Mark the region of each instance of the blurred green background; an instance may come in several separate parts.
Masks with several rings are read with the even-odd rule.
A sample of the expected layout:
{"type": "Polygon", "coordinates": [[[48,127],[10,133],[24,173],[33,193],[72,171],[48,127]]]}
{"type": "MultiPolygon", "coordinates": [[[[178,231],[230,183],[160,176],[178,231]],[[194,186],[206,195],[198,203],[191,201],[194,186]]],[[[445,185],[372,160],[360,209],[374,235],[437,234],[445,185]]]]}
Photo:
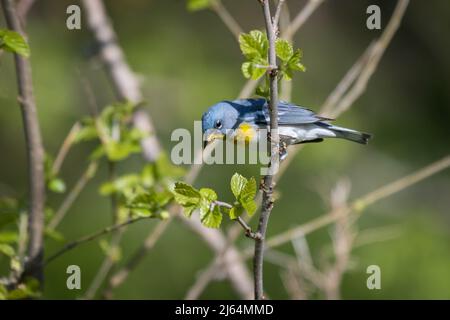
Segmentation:
{"type": "MultiPolygon", "coordinates": [[[[449,152],[450,136],[450,44],[449,40],[450,2],[439,0],[426,1],[412,0],[399,30],[385,54],[364,95],[338,120],[337,124],[373,133],[375,137],[367,147],[335,140],[307,146],[296,158],[277,187],[281,197],[275,204],[267,235],[273,235],[325,213],[329,209],[320,194],[329,191],[340,177],[348,177],[352,183],[351,199],[357,197],[439,159],[449,152]]],[[[106,4],[119,39],[131,66],[140,76],[148,110],[154,119],[160,140],[167,151],[175,144],[169,141],[172,130],[181,127],[190,128],[206,108],[219,100],[235,98],[245,81],[239,69],[243,59],[236,41],[215,14],[207,10],[194,13],[187,12],[185,1],[127,0],[107,0],[106,4]]],[[[351,268],[346,274],[343,283],[343,299],[450,298],[450,174],[447,170],[368,208],[359,222],[360,229],[395,225],[395,237],[354,249],[351,268]],[[382,290],[366,289],[366,267],[372,264],[380,265],[382,273],[382,290]]],[[[65,28],[66,7],[76,1],[39,0],[32,9],[28,24],[36,99],[45,147],[50,154],[55,154],[73,123],[89,113],[89,103],[80,78],[86,78],[92,87],[98,104],[103,107],[114,100],[114,94],[99,62],[92,58],[93,42],[82,15],[83,30],[70,31],[65,28]]],[[[295,46],[302,48],[307,72],[295,75],[292,102],[317,110],[348,69],[380,31],[370,31],[365,27],[367,6],[376,3],[382,8],[382,28],[387,23],[396,1],[376,1],[328,0],[318,9],[295,37],[295,46]]],[[[179,222],[175,222],[124,284],[115,291],[115,298],[160,299],[183,298],[195,278],[208,264],[213,254],[199,238],[179,222]]],[[[16,98],[15,74],[11,55],[5,53],[0,60],[0,195],[22,196],[27,192],[27,171],[22,121],[16,98]]],[[[44,298],[79,298],[95,274],[104,256],[97,241],[76,249],[55,261],[46,269],[44,298]],[[66,267],[71,264],[80,265],[82,272],[82,291],[66,289],[66,267]]],[[[103,164],[97,177],[87,187],[59,228],[67,240],[77,239],[110,223],[109,200],[98,195],[98,187],[107,178],[107,166],[103,164]]],[[[255,167],[224,165],[205,167],[195,185],[213,187],[224,200],[232,200],[227,181],[236,170],[247,176],[259,174],[255,167]]],[[[263,27],[262,15],[256,1],[223,0],[245,31],[263,27]]],[[[70,188],[84,169],[92,146],[81,145],[72,150],[62,169],[62,176],[70,188]]],[[[123,240],[123,254],[125,260],[158,222],[150,219],[130,226],[123,240]]],[[[266,262],[265,287],[271,298],[289,298],[281,280],[279,267],[266,262]]],[[[308,236],[313,257],[319,258],[330,243],[329,227],[308,236]]],[[[201,298],[237,298],[227,282],[213,281],[201,298]]],[[[143,163],[138,155],[118,167],[124,173],[139,169],[143,163]]],[[[307,2],[288,0],[291,15],[295,15],[307,2]]],[[[51,194],[48,200],[50,206],[57,207],[65,196],[51,194]]],[[[46,253],[53,252],[62,246],[60,242],[47,240],[46,253]]],[[[243,247],[250,245],[251,241],[242,236],[237,245],[243,247]]],[[[292,255],[293,249],[288,243],[279,249],[292,255]]],[[[0,255],[1,275],[8,267],[0,255]]],[[[6,26],[2,16],[0,27],[6,26]]]]}

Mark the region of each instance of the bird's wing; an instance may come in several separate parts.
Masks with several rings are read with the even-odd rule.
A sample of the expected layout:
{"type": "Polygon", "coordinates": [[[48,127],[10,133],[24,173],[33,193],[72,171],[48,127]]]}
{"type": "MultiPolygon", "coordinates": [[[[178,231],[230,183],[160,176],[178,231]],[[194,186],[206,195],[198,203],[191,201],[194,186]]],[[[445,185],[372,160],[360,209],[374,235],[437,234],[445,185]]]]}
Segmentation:
{"type": "MultiPolygon", "coordinates": [[[[278,107],[278,123],[281,125],[293,125],[302,124],[315,123],[321,121],[329,121],[333,120],[319,116],[311,110],[289,103],[280,100],[278,107]]],[[[270,122],[269,113],[268,107],[266,103],[263,108],[263,112],[266,124],[270,122]]]]}
{"type": "MultiPolygon", "coordinates": [[[[278,107],[278,123],[281,125],[294,125],[314,123],[321,121],[330,121],[333,119],[322,117],[313,112],[312,110],[289,103],[288,102],[280,101],[278,107]]],[[[270,121],[270,119],[267,101],[264,99],[243,99],[230,102],[235,108],[239,110],[240,114],[239,120],[266,126],[270,121]]]]}

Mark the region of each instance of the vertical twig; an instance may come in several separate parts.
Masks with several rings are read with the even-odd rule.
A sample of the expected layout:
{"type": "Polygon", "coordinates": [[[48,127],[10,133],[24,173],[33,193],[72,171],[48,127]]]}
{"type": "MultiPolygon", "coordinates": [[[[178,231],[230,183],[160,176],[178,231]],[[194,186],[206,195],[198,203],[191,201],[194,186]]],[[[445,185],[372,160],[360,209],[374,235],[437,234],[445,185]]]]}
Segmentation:
{"type": "Polygon", "coordinates": [[[270,85],[270,99],[268,104],[270,115],[270,134],[268,138],[271,148],[271,161],[269,167],[269,173],[263,177],[262,187],[263,195],[261,212],[257,232],[260,236],[255,239],[255,247],[253,267],[254,271],[254,287],[255,299],[260,300],[264,298],[263,277],[264,241],[269,217],[273,207],[273,176],[278,167],[279,157],[279,150],[278,146],[279,142],[278,129],[278,96],[277,65],[275,48],[276,36],[276,31],[272,21],[269,0],[261,1],[263,9],[265,23],[269,44],[268,60],[270,68],[268,69],[270,85]]]}
{"type": "MultiPolygon", "coordinates": [[[[24,273],[42,280],[43,237],[44,225],[44,216],[45,188],[43,164],[44,158],[44,152],[33,91],[31,67],[29,60],[21,55],[14,54],[17,77],[17,81],[19,97],[18,98],[21,108],[25,134],[29,172],[29,190],[30,196],[28,218],[28,237],[27,258],[24,273]]],[[[26,38],[26,35],[21,25],[12,0],[2,0],[3,9],[7,24],[9,28],[21,34],[26,38]]]]}

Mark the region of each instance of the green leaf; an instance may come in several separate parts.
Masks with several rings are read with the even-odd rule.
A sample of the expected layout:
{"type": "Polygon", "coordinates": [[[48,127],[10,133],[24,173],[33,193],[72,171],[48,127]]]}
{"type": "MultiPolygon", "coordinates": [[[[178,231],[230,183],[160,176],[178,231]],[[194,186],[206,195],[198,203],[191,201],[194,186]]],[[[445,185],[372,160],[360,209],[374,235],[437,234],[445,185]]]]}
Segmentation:
{"type": "Polygon", "coordinates": [[[222,220],[222,214],[221,214],[219,206],[215,206],[213,210],[208,211],[205,215],[201,216],[201,221],[204,226],[211,228],[219,228],[221,224],[222,220]]]}
{"type": "Polygon", "coordinates": [[[131,209],[131,213],[133,217],[151,217],[153,214],[154,213],[150,210],[146,208],[142,208],[136,207],[131,209]]]}
{"type": "Polygon", "coordinates": [[[85,141],[89,141],[98,138],[98,134],[97,130],[93,124],[89,125],[86,125],[81,128],[74,136],[74,143],[84,142],[85,141]]]}
{"type": "Polygon", "coordinates": [[[256,80],[260,78],[266,73],[267,67],[268,64],[266,59],[256,59],[249,62],[244,62],[241,67],[241,70],[245,78],[250,78],[254,80],[256,80]]]}
{"type": "Polygon", "coordinates": [[[11,30],[0,29],[0,48],[23,56],[28,58],[30,54],[30,49],[26,41],[23,36],[16,32],[11,30]]]}
{"type": "Polygon", "coordinates": [[[277,39],[276,42],[276,46],[275,51],[276,49],[276,54],[282,61],[286,62],[293,56],[294,52],[292,45],[286,40],[284,39],[277,39]]]}
{"type": "Polygon", "coordinates": [[[233,206],[229,212],[229,215],[230,219],[234,220],[236,219],[243,214],[244,210],[242,206],[239,204],[235,206],[233,206]]]}
{"type": "Polygon", "coordinates": [[[231,180],[231,184],[230,182],[232,192],[234,195],[236,199],[239,199],[241,193],[247,183],[247,179],[241,175],[237,173],[236,173],[232,176],[231,180]]]}
{"type": "Polygon", "coordinates": [[[64,193],[66,190],[66,186],[63,180],[59,178],[54,178],[49,181],[48,180],[47,186],[49,190],[54,192],[57,193],[64,193]]]}
{"type": "Polygon", "coordinates": [[[291,69],[299,71],[306,71],[306,68],[300,62],[300,61],[302,57],[302,51],[299,49],[297,49],[288,62],[288,67],[291,69]]]}
{"type": "Polygon", "coordinates": [[[193,204],[189,205],[183,205],[183,207],[184,211],[183,211],[186,217],[190,218],[192,214],[198,206],[197,204],[193,204]]]}
{"type": "Polygon", "coordinates": [[[187,5],[187,9],[190,11],[196,11],[208,8],[211,5],[212,1],[213,0],[188,0],[187,5]]]}
{"type": "Polygon", "coordinates": [[[239,201],[243,207],[247,212],[248,215],[251,216],[256,212],[257,206],[254,200],[257,191],[256,182],[254,178],[253,177],[248,180],[248,181],[242,191],[239,198],[239,201]]]}
{"type": "Polygon", "coordinates": [[[7,244],[0,244],[0,253],[3,254],[8,257],[13,257],[15,255],[15,251],[13,247],[7,244]]]}
{"type": "Polygon", "coordinates": [[[115,162],[120,161],[128,157],[133,153],[137,153],[141,152],[141,148],[139,144],[132,143],[126,142],[121,142],[111,141],[105,145],[105,152],[109,160],[115,162]]]}
{"type": "Polygon", "coordinates": [[[125,175],[118,178],[111,182],[107,182],[102,184],[100,188],[100,194],[104,196],[110,195],[114,193],[123,193],[127,191],[127,189],[130,189],[136,186],[140,183],[140,176],[136,174],[128,174],[130,175],[125,175]]]}
{"type": "Polygon", "coordinates": [[[4,232],[0,232],[0,243],[4,243],[8,244],[11,243],[16,243],[18,240],[18,233],[14,231],[2,231],[4,232]]]}
{"type": "Polygon", "coordinates": [[[199,207],[199,204],[202,197],[196,189],[189,185],[185,183],[181,182],[176,182],[174,190],[174,198],[177,203],[184,207],[184,214],[188,217],[192,216],[193,211],[199,207]]]}
{"type": "Polygon", "coordinates": [[[201,188],[199,192],[200,192],[201,196],[206,199],[206,200],[210,202],[215,201],[217,200],[217,196],[216,192],[212,189],[208,188],[201,188]]]}
{"type": "Polygon", "coordinates": [[[266,34],[259,30],[254,30],[247,34],[244,33],[240,34],[239,39],[240,48],[243,54],[247,59],[252,60],[259,58],[260,59],[267,59],[268,44],[268,40],[266,34]]]}
{"type": "Polygon", "coordinates": [[[197,204],[200,200],[201,196],[199,192],[194,188],[188,184],[181,182],[176,182],[175,184],[174,193],[175,201],[181,205],[183,206],[188,205],[197,204]]]}

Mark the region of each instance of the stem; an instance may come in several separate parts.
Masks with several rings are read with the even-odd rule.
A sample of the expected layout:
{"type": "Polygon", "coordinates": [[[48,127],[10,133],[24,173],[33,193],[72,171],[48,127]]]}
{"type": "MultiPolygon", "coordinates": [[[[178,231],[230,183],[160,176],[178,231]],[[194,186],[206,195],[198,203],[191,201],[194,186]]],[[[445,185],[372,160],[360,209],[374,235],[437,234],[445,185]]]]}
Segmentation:
{"type": "Polygon", "coordinates": [[[254,292],[256,300],[264,299],[263,276],[264,244],[264,240],[266,233],[269,217],[273,207],[273,200],[272,196],[274,187],[273,182],[273,176],[278,168],[279,157],[278,146],[279,142],[278,129],[278,92],[277,69],[277,65],[275,48],[276,36],[276,31],[272,23],[271,17],[269,0],[263,0],[262,2],[267,35],[269,43],[269,51],[268,58],[271,69],[269,70],[270,92],[270,99],[268,104],[270,115],[270,135],[267,137],[271,147],[271,161],[269,167],[269,173],[263,177],[262,189],[263,193],[262,206],[257,233],[259,236],[255,241],[255,246],[253,267],[254,271],[254,292]]]}
{"type": "Polygon", "coordinates": [[[45,266],[60,256],[69,251],[77,247],[82,244],[89,242],[109,233],[113,232],[138,221],[146,219],[154,218],[154,216],[149,217],[141,217],[131,218],[126,221],[122,223],[111,225],[89,235],[83,237],[77,240],[71,242],[66,245],[61,249],[55,253],[51,255],[46,259],[44,264],[45,266]]]}
{"type": "MultiPolygon", "coordinates": [[[[44,152],[33,92],[31,66],[28,59],[18,54],[14,54],[17,77],[17,81],[19,97],[18,98],[21,108],[25,134],[29,172],[29,196],[28,235],[27,260],[24,272],[42,281],[43,236],[44,224],[44,215],[45,189],[43,161],[44,163],[44,152]]],[[[26,34],[22,28],[12,0],[2,0],[3,9],[8,28],[21,34],[26,38],[26,34]]]]}

